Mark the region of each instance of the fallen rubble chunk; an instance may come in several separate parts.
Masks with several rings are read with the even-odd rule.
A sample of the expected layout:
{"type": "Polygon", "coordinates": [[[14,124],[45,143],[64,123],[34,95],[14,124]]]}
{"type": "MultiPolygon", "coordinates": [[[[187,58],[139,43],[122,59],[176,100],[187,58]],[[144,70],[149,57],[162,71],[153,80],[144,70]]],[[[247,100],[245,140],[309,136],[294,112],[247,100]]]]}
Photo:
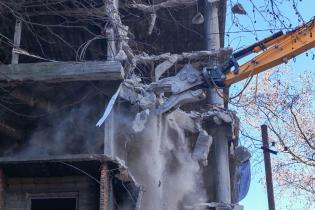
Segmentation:
{"type": "Polygon", "coordinates": [[[195,121],[197,120],[192,119],[192,117],[186,112],[180,109],[176,109],[172,114],[176,120],[176,121],[180,127],[181,128],[192,133],[198,133],[200,130],[200,126],[202,126],[195,121]]]}
{"type": "Polygon", "coordinates": [[[232,111],[226,110],[218,107],[214,107],[209,110],[205,112],[201,113],[196,111],[193,111],[190,113],[193,118],[198,119],[196,118],[201,118],[202,120],[207,119],[213,119],[215,123],[220,125],[222,121],[226,123],[233,123],[234,121],[234,115],[232,111]]]}
{"type": "Polygon", "coordinates": [[[208,164],[208,157],[210,149],[211,146],[213,141],[212,136],[209,135],[205,130],[201,130],[198,136],[193,152],[192,156],[193,158],[194,159],[202,163],[203,166],[207,166],[208,164]]]}
{"type": "Polygon", "coordinates": [[[233,5],[231,9],[232,13],[237,14],[244,15],[248,14],[247,13],[243,6],[239,3],[238,3],[234,5],[233,5]]]}
{"type": "Polygon", "coordinates": [[[147,109],[154,106],[156,102],[156,97],[154,93],[146,91],[144,85],[139,83],[138,81],[128,79],[123,82],[121,86],[121,90],[119,94],[120,98],[121,98],[128,101],[133,105],[137,104],[138,105],[143,109],[147,109]]]}
{"type": "Polygon", "coordinates": [[[155,81],[158,81],[161,76],[175,64],[178,60],[178,55],[174,54],[175,55],[172,55],[166,60],[160,64],[155,68],[155,81]]]}
{"type": "Polygon", "coordinates": [[[235,148],[234,154],[234,158],[237,165],[240,165],[249,160],[251,156],[251,154],[247,148],[242,146],[239,146],[235,148]]]}
{"type": "Polygon", "coordinates": [[[149,109],[147,109],[143,111],[136,114],[136,116],[133,122],[132,123],[132,128],[134,132],[139,132],[143,131],[148,120],[148,118],[150,113],[149,109]]]}
{"type": "Polygon", "coordinates": [[[187,90],[195,86],[203,83],[204,81],[202,80],[201,73],[190,64],[186,64],[175,76],[165,78],[158,81],[150,84],[148,90],[153,91],[157,93],[166,92],[170,92],[174,94],[178,94],[187,90]]]}
{"type": "Polygon", "coordinates": [[[204,100],[206,97],[205,93],[203,90],[199,89],[197,90],[191,90],[184,92],[180,94],[173,95],[166,100],[157,110],[157,114],[162,114],[171,110],[179,107],[184,104],[196,102],[204,100]]]}

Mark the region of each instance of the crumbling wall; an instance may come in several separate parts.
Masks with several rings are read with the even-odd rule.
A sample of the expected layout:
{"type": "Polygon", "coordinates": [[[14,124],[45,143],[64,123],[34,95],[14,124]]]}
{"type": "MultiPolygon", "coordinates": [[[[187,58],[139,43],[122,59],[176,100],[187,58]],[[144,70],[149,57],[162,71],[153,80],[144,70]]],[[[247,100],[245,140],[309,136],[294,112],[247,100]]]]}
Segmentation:
{"type": "Polygon", "coordinates": [[[218,109],[213,109],[204,113],[194,112],[187,113],[179,109],[172,112],[161,115],[157,114],[154,108],[138,112],[131,107],[129,103],[119,103],[113,114],[114,118],[114,125],[113,150],[108,154],[122,163],[140,189],[138,200],[133,201],[142,209],[148,209],[157,210],[164,209],[168,210],[181,209],[204,209],[207,203],[212,203],[215,199],[215,181],[216,171],[213,169],[215,164],[212,144],[212,138],[208,135],[207,131],[216,138],[225,135],[229,136],[232,142],[233,138],[234,115],[226,111],[218,109]],[[215,128],[218,126],[226,126],[226,133],[217,133],[215,128]],[[199,153],[203,155],[194,156],[199,153]],[[207,130],[203,130],[206,126],[207,130]]]}
{"type": "MultiPolygon", "coordinates": [[[[143,196],[141,200],[141,209],[145,209],[158,210],[163,209],[168,210],[181,209],[186,205],[190,205],[197,201],[204,202],[206,198],[204,189],[202,191],[202,180],[199,165],[197,161],[193,160],[191,155],[192,149],[190,139],[186,132],[178,123],[176,118],[171,114],[164,116],[159,116],[152,114],[147,114],[145,121],[145,127],[139,131],[133,127],[140,124],[136,121],[137,125],[131,123],[125,124],[126,120],[119,120],[116,126],[125,128],[123,133],[117,129],[115,141],[115,157],[124,161],[129,171],[135,179],[136,183],[140,185],[143,191],[143,196]]],[[[118,119],[124,117],[120,115],[118,119]]]]}

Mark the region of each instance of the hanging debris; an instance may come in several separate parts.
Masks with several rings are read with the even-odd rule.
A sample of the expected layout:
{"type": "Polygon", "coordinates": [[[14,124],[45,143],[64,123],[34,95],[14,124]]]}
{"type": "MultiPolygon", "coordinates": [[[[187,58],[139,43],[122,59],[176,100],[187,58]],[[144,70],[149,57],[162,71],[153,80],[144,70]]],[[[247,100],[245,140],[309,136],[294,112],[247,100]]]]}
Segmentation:
{"type": "Polygon", "coordinates": [[[243,6],[239,3],[238,3],[234,5],[233,5],[231,9],[232,13],[237,14],[244,15],[248,14],[247,13],[243,6]]]}

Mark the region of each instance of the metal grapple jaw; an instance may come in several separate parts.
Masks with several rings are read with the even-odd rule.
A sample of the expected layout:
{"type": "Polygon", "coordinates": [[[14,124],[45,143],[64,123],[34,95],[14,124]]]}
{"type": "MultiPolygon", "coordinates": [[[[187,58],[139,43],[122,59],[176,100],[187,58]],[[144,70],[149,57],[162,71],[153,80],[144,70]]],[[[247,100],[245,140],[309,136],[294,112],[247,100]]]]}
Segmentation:
{"type": "Polygon", "coordinates": [[[203,77],[207,85],[210,87],[224,88],[226,86],[225,83],[226,75],[229,70],[231,70],[236,74],[238,73],[239,65],[236,58],[235,59],[234,55],[231,55],[229,59],[224,63],[222,65],[211,67],[205,67],[202,72],[203,77]]]}

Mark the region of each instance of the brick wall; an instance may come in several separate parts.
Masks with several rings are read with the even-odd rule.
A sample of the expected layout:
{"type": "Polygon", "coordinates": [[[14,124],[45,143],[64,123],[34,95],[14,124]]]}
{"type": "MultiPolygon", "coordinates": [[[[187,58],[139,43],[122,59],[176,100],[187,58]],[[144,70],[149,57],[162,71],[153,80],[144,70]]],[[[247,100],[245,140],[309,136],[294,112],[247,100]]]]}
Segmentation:
{"type": "Polygon", "coordinates": [[[38,178],[7,178],[7,184],[5,192],[5,210],[27,210],[27,206],[28,204],[27,199],[30,194],[46,193],[71,192],[76,192],[78,195],[78,210],[95,210],[99,209],[99,185],[92,180],[86,177],[60,177],[38,178]]]}

